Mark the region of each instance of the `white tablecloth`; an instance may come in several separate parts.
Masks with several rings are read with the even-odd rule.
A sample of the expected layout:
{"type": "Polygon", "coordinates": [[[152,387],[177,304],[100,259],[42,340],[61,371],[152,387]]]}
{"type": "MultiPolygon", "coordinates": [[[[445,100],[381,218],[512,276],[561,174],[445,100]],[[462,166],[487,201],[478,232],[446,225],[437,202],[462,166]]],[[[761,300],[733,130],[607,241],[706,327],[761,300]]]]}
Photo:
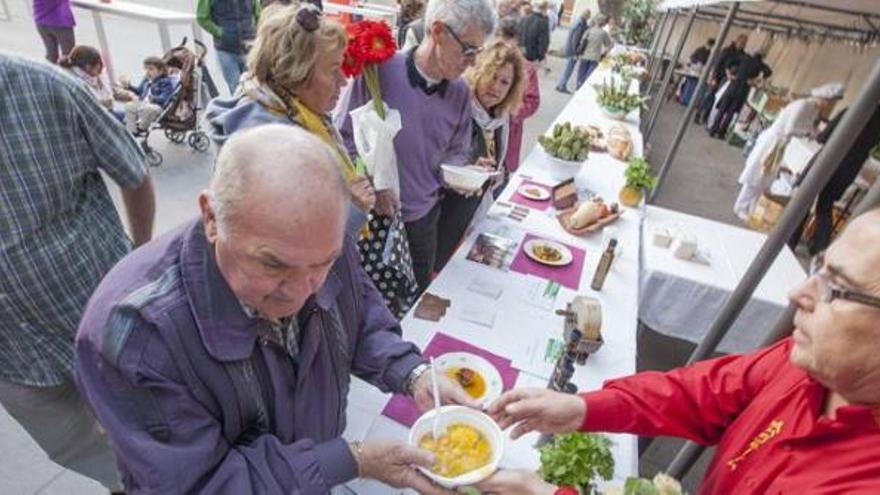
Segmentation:
{"type": "MultiPolygon", "coordinates": [[[[600,293],[591,290],[589,285],[600,255],[603,234],[599,233],[584,238],[567,235],[557,223],[551,209],[547,212],[531,211],[524,221],[517,222],[505,216],[508,209],[496,203],[485,218],[476,221],[458,252],[427,291],[452,300],[451,307],[444,318],[436,323],[414,318],[411,312],[402,322],[404,337],[423,348],[438,331],[442,332],[507,358],[522,356],[529,347],[552,336],[562,337],[563,321],[553,310],[560,309],[577,294],[593,295],[602,302],[604,347],[583,366],[577,367],[573,381],[582,391],[598,389],[606,379],[635,373],[638,285],[639,210],[627,210],[615,224],[622,251],[612,268],[600,293]],[[537,278],[511,271],[505,272],[469,261],[465,257],[478,234],[483,232],[494,233],[518,242],[528,233],[562,241],[586,250],[586,259],[578,291],[562,288],[553,308],[540,308],[527,302],[529,290],[536,282],[537,278]],[[494,282],[505,287],[498,300],[476,294],[467,288],[475,280],[494,282]],[[489,328],[472,323],[462,317],[474,309],[494,314],[494,324],[489,328]]],[[[349,424],[345,436],[350,439],[381,438],[406,439],[408,429],[380,414],[390,397],[357,380],[350,395],[349,424]]],[[[575,178],[577,184],[614,201],[622,185],[624,165],[607,155],[593,153],[575,178]]],[[[586,83],[575,95],[558,117],[557,122],[571,121],[576,124],[597,124],[606,128],[614,122],[604,117],[595,103],[595,90],[586,83]]],[[[637,441],[633,435],[608,435],[614,440],[615,484],[621,484],[625,478],[637,473],[637,441]]],[[[547,167],[547,156],[537,146],[525,160],[500,198],[506,200],[526,176],[551,184],[556,183],[547,167]]],[[[534,433],[514,442],[507,439],[502,467],[536,469],[539,465],[538,452],[532,447],[538,436],[534,433]]],[[[349,485],[359,494],[384,494],[396,492],[378,483],[357,481],[349,485]]],[[[547,379],[520,372],[516,386],[546,386],[547,379]]],[[[635,113],[627,124],[634,138],[636,151],[641,154],[642,144],[635,113]]],[[[591,76],[591,82],[601,81],[607,73],[599,69],[591,76]]]]}
{"type": "MultiPolygon", "coordinates": [[[[698,343],[708,331],[720,310],[766,239],[764,234],[653,206],[648,206],[643,223],[642,250],[641,299],[639,305],[639,317],[648,326],[662,333],[698,343]],[[682,228],[698,236],[700,250],[708,255],[708,265],[674,258],[671,249],[654,246],[652,241],[654,228],[682,228]]],[[[787,297],[788,291],[806,278],[805,272],[787,245],[780,253],[720,346],[720,351],[737,353],[752,350],[761,344],[788,303],[787,297]]]]}

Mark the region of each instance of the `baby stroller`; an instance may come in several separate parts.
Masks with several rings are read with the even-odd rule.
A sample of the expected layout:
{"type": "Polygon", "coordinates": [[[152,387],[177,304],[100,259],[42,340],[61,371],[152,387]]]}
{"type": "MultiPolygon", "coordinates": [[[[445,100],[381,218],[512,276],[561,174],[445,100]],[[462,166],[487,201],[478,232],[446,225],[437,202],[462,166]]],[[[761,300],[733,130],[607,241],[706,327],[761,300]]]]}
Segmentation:
{"type": "Polygon", "coordinates": [[[193,149],[200,152],[206,151],[210,145],[210,141],[206,133],[200,129],[200,114],[207,100],[216,97],[219,93],[204,63],[204,58],[207,52],[205,45],[198,40],[194,40],[195,52],[186,47],[188,38],[184,38],[181,44],[168,52],[163,58],[167,66],[178,68],[180,72],[180,80],[169,101],[158,118],[147,129],[142,135],[141,145],[145,153],[146,162],[153,167],[161,165],[164,156],[149,145],[148,141],[151,131],[162,129],[167,139],[176,144],[186,143],[193,149]]]}

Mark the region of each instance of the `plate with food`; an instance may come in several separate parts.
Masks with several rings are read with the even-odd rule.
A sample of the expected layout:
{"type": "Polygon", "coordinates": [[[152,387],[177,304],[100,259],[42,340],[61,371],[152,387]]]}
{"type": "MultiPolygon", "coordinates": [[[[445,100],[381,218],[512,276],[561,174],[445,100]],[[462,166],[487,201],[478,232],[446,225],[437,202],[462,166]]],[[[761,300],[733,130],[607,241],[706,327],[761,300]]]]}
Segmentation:
{"type": "Polygon", "coordinates": [[[574,235],[582,235],[598,231],[607,225],[617,220],[620,216],[621,212],[617,203],[605,203],[603,199],[598,196],[590,200],[582,202],[557,214],[557,219],[565,231],[574,235]]]}
{"type": "Polygon", "coordinates": [[[454,381],[460,384],[471,397],[487,405],[499,397],[503,391],[503,383],[499,372],[491,363],[482,357],[471,353],[463,352],[452,352],[435,357],[434,364],[438,371],[454,381]]]}
{"type": "Polygon", "coordinates": [[[543,187],[533,184],[522,184],[517,190],[518,194],[528,199],[535,201],[545,201],[550,199],[551,195],[550,191],[543,187]]]}
{"type": "Polygon", "coordinates": [[[482,412],[468,407],[453,405],[449,405],[427,411],[413,425],[409,433],[409,444],[431,452],[435,455],[435,465],[430,468],[417,467],[427,476],[445,488],[454,488],[472,485],[486,479],[496,471],[503,455],[504,436],[500,428],[494,420],[482,412]],[[438,438],[434,438],[433,429],[434,419],[436,415],[440,433],[438,438]]]}
{"type": "Polygon", "coordinates": [[[573,255],[569,248],[562,244],[557,242],[543,239],[532,239],[525,243],[523,247],[526,255],[533,260],[539,263],[550,266],[564,266],[570,264],[573,260],[573,255]]]}

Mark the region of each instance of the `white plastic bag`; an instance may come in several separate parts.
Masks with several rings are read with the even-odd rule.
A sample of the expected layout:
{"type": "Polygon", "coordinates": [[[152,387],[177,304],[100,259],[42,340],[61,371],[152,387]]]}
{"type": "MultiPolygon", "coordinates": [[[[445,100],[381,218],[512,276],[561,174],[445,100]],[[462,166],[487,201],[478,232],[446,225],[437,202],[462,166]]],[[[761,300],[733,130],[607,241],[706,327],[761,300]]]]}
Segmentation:
{"type": "Polygon", "coordinates": [[[354,141],[359,156],[364,160],[368,173],[372,176],[375,189],[380,190],[392,189],[399,196],[399,180],[396,155],[393,142],[394,138],[402,126],[400,114],[396,109],[391,109],[383,102],[386,115],[384,120],[379,117],[375,110],[373,102],[370,101],[364,105],[351,111],[351,115],[354,141]]]}

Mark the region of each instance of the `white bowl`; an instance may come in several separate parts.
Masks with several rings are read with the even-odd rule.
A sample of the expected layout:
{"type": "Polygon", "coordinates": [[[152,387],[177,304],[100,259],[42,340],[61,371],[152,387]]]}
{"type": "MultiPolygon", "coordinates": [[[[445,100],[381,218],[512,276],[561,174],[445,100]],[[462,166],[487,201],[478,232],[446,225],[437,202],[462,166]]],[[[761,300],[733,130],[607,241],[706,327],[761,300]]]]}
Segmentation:
{"type": "Polygon", "coordinates": [[[618,110],[613,110],[600,105],[600,110],[609,118],[614,120],[623,121],[628,117],[629,113],[630,112],[626,112],[618,110]]]}
{"type": "Polygon", "coordinates": [[[580,172],[582,165],[587,161],[572,161],[560,159],[555,157],[549,153],[538,143],[538,147],[544,155],[543,161],[543,167],[551,176],[556,181],[561,182],[575,177],[580,172]]]}
{"type": "MultiPolygon", "coordinates": [[[[497,469],[503,455],[504,437],[500,428],[494,420],[480,411],[463,406],[453,405],[439,407],[441,427],[456,423],[463,423],[473,427],[483,434],[492,449],[492,454],[490,462],[482,467],[453,478],[441,476],[426,468],[418,467],[426,476],[442,486],[449,489],[476,484],[492,475],[497,469]]],[[[410,445],[417,447],[420,439],[426,434],[431,432],[433,425],[433,417],[437,410],[432,409],[421,416],[414,424],[410,430],[408,441],[410,445]]]]}
{"type": "Polygon", "coordinates": [[[473,190],[481,188],[483,184],[494,174],[473,169],[467,166],[459,166],[441,165],[444,180],[448,185],[458,189],[473,190]]]}

